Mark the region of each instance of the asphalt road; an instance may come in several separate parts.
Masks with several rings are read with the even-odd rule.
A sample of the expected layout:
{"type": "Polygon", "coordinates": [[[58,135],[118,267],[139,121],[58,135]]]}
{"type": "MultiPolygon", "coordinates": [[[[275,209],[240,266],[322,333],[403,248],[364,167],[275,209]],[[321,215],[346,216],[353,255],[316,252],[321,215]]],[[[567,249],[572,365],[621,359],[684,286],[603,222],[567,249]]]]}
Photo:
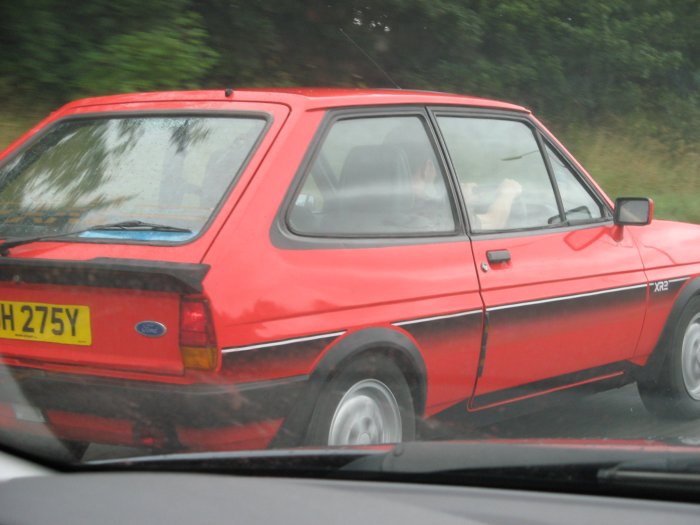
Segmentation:
{"type": "MultiPolygon", "coordinates": [[[[636,386],[632,384],[622,388],[582,398],[523,416],[511,418],[487,425],[474,425],[473,421],[465,418],[454,419],[426,432],[429,439],[576,439],[641,441],[661,441],[700,446],[700,421],[672,421],[658,419],[646,411],[637,393],[636,386]]],[[[142,449],[90,445],[83,459],[87,461],[142,455],[149,452],[142,449]]]]}

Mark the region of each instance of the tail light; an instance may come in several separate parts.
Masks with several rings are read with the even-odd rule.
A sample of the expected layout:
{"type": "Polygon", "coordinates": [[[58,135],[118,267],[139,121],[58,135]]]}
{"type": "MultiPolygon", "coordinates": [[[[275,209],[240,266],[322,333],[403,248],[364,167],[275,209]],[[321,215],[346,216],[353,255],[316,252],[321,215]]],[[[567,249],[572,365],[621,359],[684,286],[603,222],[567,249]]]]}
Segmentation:
{"type": "Polygon", "coordinates": [[[185,369],[212,370],[217,367],[218,354],[211,313],[208,302],[204,299],[184,297],[181,302],[180,321],[180,350],[185,369]]]}

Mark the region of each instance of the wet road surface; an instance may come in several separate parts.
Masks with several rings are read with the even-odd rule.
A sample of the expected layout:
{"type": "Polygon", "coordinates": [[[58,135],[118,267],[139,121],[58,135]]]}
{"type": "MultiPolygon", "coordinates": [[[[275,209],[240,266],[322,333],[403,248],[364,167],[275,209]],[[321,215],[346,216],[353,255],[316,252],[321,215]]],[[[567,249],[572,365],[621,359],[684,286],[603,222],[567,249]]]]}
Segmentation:
{"type": "Polygon", "coordinates": [[[593,395],[523,416],[512,418],[492,424],[474,428],[465,423],[457,424],[452,428],[457,438],[480,438],[529,439],[545,438],[566,439],[594,439],[673,441],[700,446],[700,420],[692,421],[664,420],[654,416],[647,411],[638,395],[636,385],[632,384],[621,388],[593,395]]]}

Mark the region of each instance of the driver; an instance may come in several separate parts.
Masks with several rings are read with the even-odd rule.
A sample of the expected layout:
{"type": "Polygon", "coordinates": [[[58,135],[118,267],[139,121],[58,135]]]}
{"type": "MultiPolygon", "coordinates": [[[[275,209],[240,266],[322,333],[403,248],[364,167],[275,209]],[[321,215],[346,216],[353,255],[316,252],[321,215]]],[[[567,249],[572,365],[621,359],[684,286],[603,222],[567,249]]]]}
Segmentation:
{"type": "MultiPolygon", "coordinates": [[[[414,197],[414,213],[420,216],[432,218],[433,228],[444,222],[445,219],[436,217],[436,212],[450,209],[448,205],[437,204],[447,201],[447,192],[436,168],[434,155],[419,148],[414,148],[408,155],[412,170],[412,186],[414,197]]],[[[495,197],[485,211],[481,213],[469,213],[475,230],[499,230],[505,227],[510,216],[513,203],[522,193],[522,186],[514,179],[506,178],[498,186],[495,197]]],[[[462,185],[464,196],[468,209],[475,209],[479,202],[477,183],[471,182],[462,185]]]]}

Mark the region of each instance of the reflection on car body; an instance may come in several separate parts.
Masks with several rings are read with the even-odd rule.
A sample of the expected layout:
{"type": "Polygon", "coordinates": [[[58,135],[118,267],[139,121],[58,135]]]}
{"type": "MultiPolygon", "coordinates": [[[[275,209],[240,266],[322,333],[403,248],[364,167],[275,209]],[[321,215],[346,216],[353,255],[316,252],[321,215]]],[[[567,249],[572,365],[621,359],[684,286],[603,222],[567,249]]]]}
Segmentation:
{"type": "Polygon", "coordinates": [[[0,387],[0,431],[15,437],[49,430],[68,444],[96,442],[178,449],[237,449],[273,446],[378,444],[414,439],[417,421],[454,408],[466,415],[567,389],[605,389],[637,381],[645,404],[654,412],[686,417],[700,416],[700,227],[654,220],[649,199],[620,199],[615,206],[575,160],[527,110],[510,104],[461,96],[403,91],[308,90],[240,90],[227,97],[222,91],[114,96],[70,103],[4,152],[0,172],[0,237],[8,241],[0,261],[0,352],[5,372],[0,387]],[[509,198],[495,206],[504,185],[509,198]],[[495,208],[503,221],[488,217],[495,208]]]}

